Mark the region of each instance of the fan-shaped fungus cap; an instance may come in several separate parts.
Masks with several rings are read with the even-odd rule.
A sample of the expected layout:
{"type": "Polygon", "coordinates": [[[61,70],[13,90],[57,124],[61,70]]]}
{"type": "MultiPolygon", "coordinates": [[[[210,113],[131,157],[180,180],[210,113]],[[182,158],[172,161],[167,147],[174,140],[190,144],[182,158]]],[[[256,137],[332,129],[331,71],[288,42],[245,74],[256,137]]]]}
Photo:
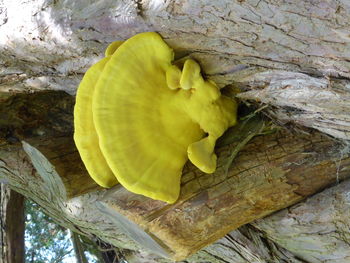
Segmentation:
{"type": "Polygon", "coordinates": [[[114,52],[123,42],[121,41],[115,41],[108,46],[105,53],[106,57],[101,60],[88,69],[83,78],[78,88],[76,96],[76,103],[74,109],[74,140],[83,162],[89,174],[94,180],[98,184],[103,187],[110,187],[118,183],[117,179],[109,167],[100,149],[98,136],[93,122],[92,105],[92,101],[95,85],[97,83],[98,79],[110,57],[114,52]]]}
{"type": "Polygon", "coordinates": [[[182,71],[171,64],[173,57],[173,52],[157,33],[148,32],[136,35],[123,43],[113,54],[101,73],[96,84],[93,99],[93,119],[98,136],[101,150],[108,164],[120,183],[130,191],[170,203],[175,202],[179,195],[182,169],[187,159],[187,151],[192,162],[204,171],[212,173],[215,169],[216,157],[213,151],[216,139],[231,125],[235,124],[236,114],[236,105],[234,101],[222,97],[217,87],[212,82],[204,81],[200,73],[199,65],[192,60],[187,60],[182,71]],[[203,139],[206,132],[210,135],[203,139]]]}

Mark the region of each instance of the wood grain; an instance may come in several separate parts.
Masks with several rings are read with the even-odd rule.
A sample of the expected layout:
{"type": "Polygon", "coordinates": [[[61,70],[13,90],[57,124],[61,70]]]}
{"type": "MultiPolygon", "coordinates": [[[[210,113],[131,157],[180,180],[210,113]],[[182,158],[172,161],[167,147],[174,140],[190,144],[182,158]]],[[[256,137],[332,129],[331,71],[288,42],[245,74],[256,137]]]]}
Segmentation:
{"type": "Polygon", "coordinates": [[[225,235],[231,230],[293,204],[321,190],[335,182],[349,176],[349,172],[342,168],[350,166],[350,158],[342,158],[341,167],[337,166],[340,155],[341,145],[317,132],[312,132],[306,135],[295,135],[283,130],[275,134],[264,136],[260,136],[252,140],[239,155],[230,169],[228,175],[224,174],[222,166],[228,157],[233,145],[226,146],[218,150],[219,160],[219,166],[216,172],[210,175],[202,173],[191,164],[186,164],[182,179],[181,197],[175,205],[169,205],[129,193],[125,190],[117,189],[114,194],[110,192],[104,201],[110,208],[117,211],[139,225],[148,233],[154,235],[157,240],[161,241],[163,246],[169,248],[173,258],[177,260],[181,260],[225,235]]]}
{"type": "Polygon", "coordinates": [[[74,97],[62,91],[41,91],[43,92],[29,93],[8,94],[4,93],[0,94],[0,145],[10,145],[15,153],[17,149],[23,148],[20,141],[24,140],[33,145],[45,155],[60,175],[66,187],[68,197],[71,198],[95,190],[102,189],[88,175],[75,146],[73,139],[73,109],[75,101],[74,97]]]}
{"type": "MultiPolygon", "coordinates": [[[[188,162],[183,171],[180,199],[175,204],[171,205],[131,193],[119,185],[109,190],[96,202],[101,204],[99,210],[121,224],[121,228],[140,244],[165,256],[178,260],[183,259],[242,225],[291,205],[321,190],[335,182],[349,176],[348,168],[350,167],[350,158],[342,153],[342,144],[316,131],[300,134],[296,134],[281,128],[279,131],[268,135],[258,136],[251,140],[239,154],[226,174],[224,168],[234,148],[239,141],[239,136],[231,143],[217,149],[218,159],[218,170],[213,174],[204,174],[188,162]]],[[[16,141],[24,139],[41,152],[55,168],[63,182],[69,197],[75,196],[100,189],[92,182],[81,161],[72,139],[71,111],[67,110],[64,114],[47,114],[41,115],[31,109],[32,114],[25,114],[26,124],[29,120],[40,119],[36,122],[42,125],[8,127],[2,126],[2,132],[9,134],[3,141],[11,150],[22,146],[16,141]],[[68,119],[66,129],[53,129],[51,118],[62,124],[68,119]],[[44,136],[34,136],[32,131],[39,128],[45,132],[44,136]]],[[[46,112],[63,112],[58,110],[59,106],[52,107],[52,101],[45,104],[41,96],[48,96],[44,93],[35,95],[39,101],[38,105],[48,105],[41,109],[46,112]]],[[[23,119],[21,107],[11,107],[13,118],[23,119]]],[[[54,105],[64,105],[65,109],[73,109],[67,106],[74,101],[69,99],[67,103],[54,105]]],[[[67,100],[69,95],[55,98],[67,100]]],[[[1,105],[15,105],[12,101],[1,105]]],[[[0,108],[1,113],[11,108],[0,108]]],[[[30,97],[31,102],[35,102],[35,97],[30,97]]]]}

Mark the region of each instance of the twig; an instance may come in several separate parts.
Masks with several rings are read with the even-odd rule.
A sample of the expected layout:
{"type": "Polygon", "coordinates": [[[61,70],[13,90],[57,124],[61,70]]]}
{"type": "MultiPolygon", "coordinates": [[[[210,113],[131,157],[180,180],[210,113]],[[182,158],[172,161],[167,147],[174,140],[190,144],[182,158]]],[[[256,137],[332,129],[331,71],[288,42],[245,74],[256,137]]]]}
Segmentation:
{"type": "Polygon", "coordinates": [[[255,136],[260,134],[264,128],[265,125],[261,125],[263,126],[257,131],[253,132],[249,132],[247,136],[239,143],[236,146],[228,159],[228,160],[225,166],[225,176],[227,179],[228,173],[228,171],[237,155],[242,148],[255,136]]]}

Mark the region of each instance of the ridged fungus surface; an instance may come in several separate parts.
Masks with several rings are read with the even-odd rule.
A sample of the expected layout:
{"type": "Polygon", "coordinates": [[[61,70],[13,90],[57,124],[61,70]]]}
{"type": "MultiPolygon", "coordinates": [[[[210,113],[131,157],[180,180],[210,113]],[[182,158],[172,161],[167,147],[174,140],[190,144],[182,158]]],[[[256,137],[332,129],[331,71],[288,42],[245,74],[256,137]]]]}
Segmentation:
{"type": "Polygon", "coordinates": [[[75,122],[75,131],[74,138],[82,159],[91,177],[103,187],[109,187],[119,182],[129,191],[173,204],[178,198],[180,191],[180,181],[183,167],[188,159],[202,171],[208,173],[213,173],[216,168],[216,157],[214,150],[216,141],[226,129],[236,123],[237,104],[234,100],[222,95],[214,82],[204,80],[200,72],[200,66],[192,59],[186,60],[182,69],[172,64],[174,52],[156,32],[145,32],[137,35],[123,42],[119,41],[112,43],[105,52],[106,57],[89,69],[86,73],[78,89],[74,114],[75,122]]]}

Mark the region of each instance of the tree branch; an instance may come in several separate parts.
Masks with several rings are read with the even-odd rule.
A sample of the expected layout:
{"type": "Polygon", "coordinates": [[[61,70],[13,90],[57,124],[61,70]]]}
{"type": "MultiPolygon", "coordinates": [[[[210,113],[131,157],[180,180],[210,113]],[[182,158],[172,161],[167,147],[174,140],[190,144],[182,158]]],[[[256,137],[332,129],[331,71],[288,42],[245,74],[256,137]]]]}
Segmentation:
{"type": "Polygon", "coordinates": [[[76,259],[77,259],[77,263],[88,263],[87,259],[84,253],[84,249],[83,248],[80,240],[79,235],[71,231],[72,241],[75,253],[76,259]]]}

